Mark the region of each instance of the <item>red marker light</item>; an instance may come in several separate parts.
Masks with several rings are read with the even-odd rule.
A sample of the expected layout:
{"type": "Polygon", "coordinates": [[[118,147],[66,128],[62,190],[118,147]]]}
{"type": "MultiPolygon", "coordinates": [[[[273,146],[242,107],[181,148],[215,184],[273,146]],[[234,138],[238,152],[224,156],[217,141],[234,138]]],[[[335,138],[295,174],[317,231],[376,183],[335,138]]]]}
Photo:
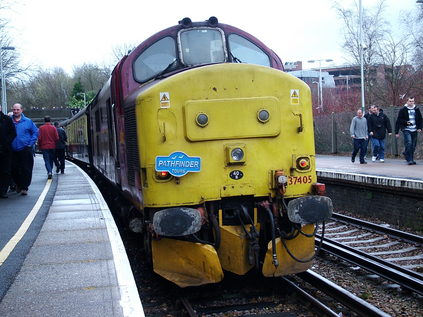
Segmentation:
{"type": "Polygon", "coordinates": [[[156,179],[161,180],[167,180],[171,178],[171,176],[169,172],[165,171],[159,171],[161,172],[156,172],[156,179]]]}
{"type": "Polygon", "coordinates": [[[302,170],[308,170],[310,167],[310,159],[306,157],[298,157],[296,161],[297,169],[302,170]]]}
{"type": "Polygon", "coordinates": [[[303,160],[300,160],[299,165],[300,163],[300,166],[304,168],[305,167],[309,164],[308,163],[305,159],[301,159],[303,160]]]}

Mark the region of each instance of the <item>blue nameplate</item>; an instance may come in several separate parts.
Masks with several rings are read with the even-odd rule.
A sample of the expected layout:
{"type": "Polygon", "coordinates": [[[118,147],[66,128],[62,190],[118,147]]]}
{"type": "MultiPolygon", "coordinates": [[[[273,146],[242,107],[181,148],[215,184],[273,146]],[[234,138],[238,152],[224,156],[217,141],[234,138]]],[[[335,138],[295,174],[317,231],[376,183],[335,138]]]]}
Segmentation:
{"type": "Polygon", "coordinates": [[[190,157],[186,154],[182,152],[174,152],[168,156],[156,156],[155,167],[156,171],[161,172],[168,172],[172,175],[176,177],[180,177],[185,175],[190,172],[199,172],[201,168],[201,157],[190,157]]]}

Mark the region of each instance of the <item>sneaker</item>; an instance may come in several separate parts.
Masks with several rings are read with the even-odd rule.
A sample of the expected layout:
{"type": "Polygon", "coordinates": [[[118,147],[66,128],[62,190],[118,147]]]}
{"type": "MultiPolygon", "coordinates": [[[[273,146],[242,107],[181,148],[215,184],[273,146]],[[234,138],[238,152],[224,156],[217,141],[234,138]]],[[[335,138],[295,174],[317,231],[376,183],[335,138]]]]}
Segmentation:
{"type": "Polygon", "coordinates": [[[359,163],[361,164],[367,164],[367,162],[365,161],[361,162],[359,163]]]}
{"type": "Polygon", "coordinates": [[[412,165],[416,165],[417,163],[414,161],[412,161],[412,165]]]}
{"type": "Polygon", "coordinates": [[[377,158],[376,156],[372,156],[372,162],[375,162],[377,158]]]}
{"type": "Polygon", "coordinates": [[[384,159],[380,159],[380,161],[382,164],[385,160],[384,159]]]}
{"type": "Polygon", "coordinates": [[[52,179],[52,174],[50,173],[48,173],[48,179],[52,179]]]}
{"type": "Polygon", "coordinates": [[[351,157],[351,162],[354,163],[355,162],[355,158],[353,157],[351,157]]]}
{"type": "Polygon", "coordinates": [[[407,164],[408,165],[414,165],[412,161],[408,161],[407,164]]]}
{"type": "Polygon", "coordinates": [[[21,190],[20,195],[27,195],[27,190],[21,190]]]}

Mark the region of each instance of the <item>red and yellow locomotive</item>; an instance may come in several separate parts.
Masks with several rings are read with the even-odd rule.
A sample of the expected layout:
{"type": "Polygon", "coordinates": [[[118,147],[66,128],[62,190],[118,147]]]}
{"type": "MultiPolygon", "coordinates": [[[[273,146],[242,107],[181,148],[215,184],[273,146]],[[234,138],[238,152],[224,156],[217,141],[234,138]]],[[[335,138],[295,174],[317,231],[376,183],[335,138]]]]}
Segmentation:
{"type": "Polygon", "coordinates": [[[323,195],[323,184],[317,184],[315,169],[315,154],[310,90],[304,82],[284,72],[280,58],[257,39],[242,30],[218,22],[214,16],[204,22],[193,22],[187,17],[177,25],[160,32],[145,41],[120,61],[113,71],[110,79],[82,114],[67,122],[68,133],[84,116],[88,119],[86,144],[75,148],[89,148],[89,163],[117,187],[134,205],[130,216],[141,220],[145,251],[151,258],[155,272],[182,287],[219,282],[227,271],[242,275],[256,267],[266,276],[278,276],[300,272],[309,268],[314,254],[314,234],[316,224],[328,218],[332,211],[331,200],[323,195]]]}

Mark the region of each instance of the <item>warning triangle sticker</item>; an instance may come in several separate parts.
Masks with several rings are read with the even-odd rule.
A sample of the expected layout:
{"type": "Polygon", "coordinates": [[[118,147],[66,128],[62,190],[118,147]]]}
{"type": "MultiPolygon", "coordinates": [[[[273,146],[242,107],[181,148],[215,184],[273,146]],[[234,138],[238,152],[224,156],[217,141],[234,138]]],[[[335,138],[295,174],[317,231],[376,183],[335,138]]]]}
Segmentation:
{"type": "Polygon", "coordinates": [[[162,96],[161,101],[169,101],[169,97],[165,92],[162,96]]]}

